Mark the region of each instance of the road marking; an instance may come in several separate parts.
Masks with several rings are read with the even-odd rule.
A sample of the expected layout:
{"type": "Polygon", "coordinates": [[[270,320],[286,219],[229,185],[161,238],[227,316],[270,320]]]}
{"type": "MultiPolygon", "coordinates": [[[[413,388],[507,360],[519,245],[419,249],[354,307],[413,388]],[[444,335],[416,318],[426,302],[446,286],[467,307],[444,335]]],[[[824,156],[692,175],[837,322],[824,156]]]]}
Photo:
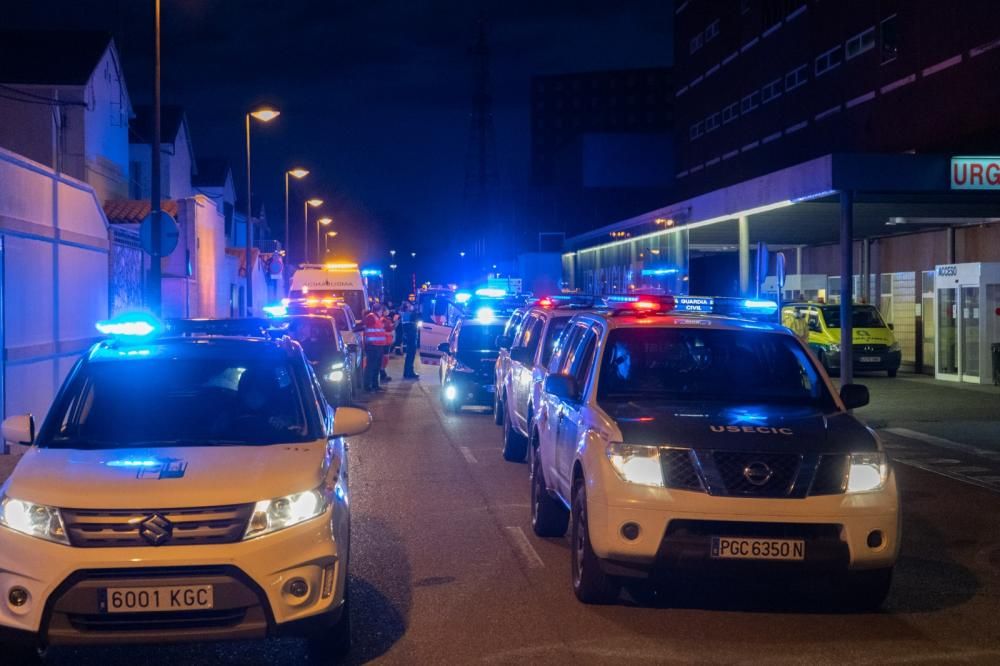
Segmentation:
{"type": "MultiPolygon", "coordinates": [[[[979,474],[991,471],[989,468],[978,466],[966,465],[964,466],[949,466],[947,469],[951,472],[959,474],[979,474]]],[[[977,480],[982,478],[977,476],[977,480]]]]}
{"type": "Polygon", "coordinates": [[[458,448],[467,462],[473,464],[478,462],[471,450],[467,447],[463,446],[459,446],[458,448]]]}
{"type": "Polygon", "coordinates": [[[955,465],[961,463],[960,459],[946,458],[931,458],[924,461],[931,464],[936,464],[955,465]]]}
{"type": "Polygon", "coordinates": [[[922,460],[910,458],[896,458],[894,461],[900,463],[962,482],[996,492],[1000,491],[998,485],[989,483],[984,481],[987,477],[972,477],[961,474],[950,472],[948,467],[938,467],[926,464],[926,462],[922,460]]]}
{"type": "Polygon", "coordinates": [[[515,526],[507,526],[506,529],[514,545],[519,552],[529,568],[544,568],[544,562],[530,542],[521,527],[515,526]]]}
{"type": "Polygon", "coordinates": [[[906,438],[915,440],[945,448],[964,452],[990,459],[996,460],[1000,460],[1000,451],[989,450],[965,444],[942,438],[905,428],[894,428],[885,428],[884,431],[893,434],[906,438]]]}

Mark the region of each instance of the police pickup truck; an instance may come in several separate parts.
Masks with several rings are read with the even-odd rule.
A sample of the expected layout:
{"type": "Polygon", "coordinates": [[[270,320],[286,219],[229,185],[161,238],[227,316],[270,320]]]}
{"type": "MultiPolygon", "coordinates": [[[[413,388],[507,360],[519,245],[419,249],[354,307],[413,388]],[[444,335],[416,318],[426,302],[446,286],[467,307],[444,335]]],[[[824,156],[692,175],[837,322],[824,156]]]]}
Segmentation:
{"type": "MultiPolygon", "coordinates": [[[[875,608],[888,594],[900,543],[900,511],[895,475],[877,436],[848,411],[869,401],[866,387],[846,384],[837,393],[826,374],[800,340],[780,325],[716,314],[710,300],[701,312],[677,312],[674,298],[634,300],[608,311],[576,315],[564,329],[550,362],[531,436],[531,522],[538,536],[560,536],[570,529],[572,585],[577,598],[590,604],[615,601],[623,582],[640,583],[677,571],[808,573],[837,581],[834,593],[852,607],[875,608]]],[[[756,312],[774,304],[749,301],[746,306],[756,312]]]]}

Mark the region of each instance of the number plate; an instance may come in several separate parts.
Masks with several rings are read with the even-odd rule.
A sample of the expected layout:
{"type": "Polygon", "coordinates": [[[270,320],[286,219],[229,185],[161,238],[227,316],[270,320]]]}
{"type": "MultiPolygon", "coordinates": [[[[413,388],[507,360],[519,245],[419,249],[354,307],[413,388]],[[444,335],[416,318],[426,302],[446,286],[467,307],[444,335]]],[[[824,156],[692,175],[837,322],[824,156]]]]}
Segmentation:
{"type": "Polygon", "coordinates": [[[805,540],[785,539],[712,537],[711,544],[711,557],[717,559],[787,560],[794,561],[800,561],[805,559],[805,540]]]}
{"type": "Polygon", "coordinates": [[[213,585],[190,585],[184,586],[109,588],[99,590],[99,608],[101,612],[110,613],[179,611],[212,609],[214,604],[213,585]]]}
{"type": "Polygon", "coordinates": [[[877,356],[861,356],[858,360],[862,363],[877,363],[881,362],[881,358],[877,356]]]}

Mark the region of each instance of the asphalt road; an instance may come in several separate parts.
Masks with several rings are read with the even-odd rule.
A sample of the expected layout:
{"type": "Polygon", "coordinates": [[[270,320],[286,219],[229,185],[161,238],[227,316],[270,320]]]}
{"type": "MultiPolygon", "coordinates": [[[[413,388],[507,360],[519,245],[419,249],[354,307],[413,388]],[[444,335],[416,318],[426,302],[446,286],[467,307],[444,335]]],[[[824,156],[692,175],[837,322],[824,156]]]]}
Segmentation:
{"type": "MultiPolygon", "coordinates": [[[[569,547],[567,539],[538,539],[530,531],[526,466],[502,461],[499,430],[486,410],[445,415],[438,402],[435,367],[425,367],[422,382],[395,382],[369,404],[376,420],[371,432],[351,442],[353,619],[355,648],[351,661],[396,664],[516,663],[563,664],[617,663],[782,664],[1000,663],[1000,494],[984,487],[906,465],[898,466],[904,505],[904,545],[893,590],[884,611],[866,614],[834,613],[824,605],[822,584],[790,581],[784,584],[745,580],[691,580],[677,596],[640,604],[624,598],[618,606],[589,607],[578,604],[571,592],[569,547]]],[[[296,640],[250,643],[51,650],[50,661],[57,664],[306,664],[305,648],[296,640]]]]}

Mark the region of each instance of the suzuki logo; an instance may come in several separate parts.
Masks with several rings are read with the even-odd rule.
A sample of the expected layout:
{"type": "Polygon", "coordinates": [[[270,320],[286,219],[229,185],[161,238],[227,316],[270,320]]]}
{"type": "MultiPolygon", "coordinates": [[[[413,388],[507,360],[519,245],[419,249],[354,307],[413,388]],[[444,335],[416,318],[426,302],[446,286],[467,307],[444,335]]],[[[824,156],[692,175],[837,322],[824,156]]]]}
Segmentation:
{"type": "Polygon", "coordinates": [[[172,538],[173,525],[170,521],[160,514],[154,514],[144,519],[139,525],[139,535],[152,546],[161,546],[172,538]]]}
{"type": "Polygon", "coordinates": [[[750,463],[743,469],[743,476],[749,483],[755,486],[763,486],[773,477],[773,470],[765,463],[759,461],[755,461],[750,463]]]}

